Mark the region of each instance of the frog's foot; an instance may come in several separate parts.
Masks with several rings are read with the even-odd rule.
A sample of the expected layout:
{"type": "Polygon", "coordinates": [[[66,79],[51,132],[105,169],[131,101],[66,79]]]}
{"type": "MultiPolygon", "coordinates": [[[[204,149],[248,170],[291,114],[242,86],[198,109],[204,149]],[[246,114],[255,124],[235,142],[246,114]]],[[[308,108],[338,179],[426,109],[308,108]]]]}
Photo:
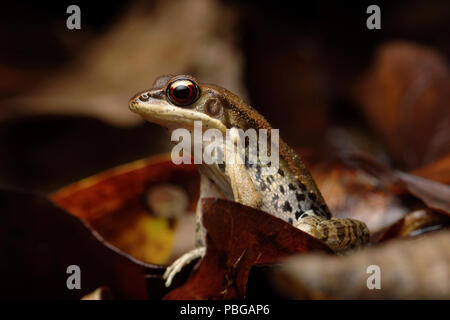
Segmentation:
{"type": "Polygon", "coordinates": [[[179,273],[181,269],[197,258],[201,258],[205,255],[206,251],[206,247],[198,247],[184,254],[172,263],[166,270],[162,278],[165,280],[165,286],[168,287],[170,286],[175,275],[179,273]]]}
{"type": "Polygon", "coordinates": [[[367,226],[362,222],[357,220],[346,218],[336,218],[326,219],[316,216],[309,216],[299,220],[296,227],[305,232],[319,239],[324,242],[335,251],[342,251],[364,245],[369,241],[369,232],[367,226]]]}

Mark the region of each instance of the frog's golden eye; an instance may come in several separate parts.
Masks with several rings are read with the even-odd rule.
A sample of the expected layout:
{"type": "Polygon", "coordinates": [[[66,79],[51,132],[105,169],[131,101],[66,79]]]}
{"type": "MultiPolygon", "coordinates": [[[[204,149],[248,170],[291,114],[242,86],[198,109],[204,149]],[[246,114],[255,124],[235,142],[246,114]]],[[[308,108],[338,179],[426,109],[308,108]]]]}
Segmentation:
{"type": "Polygon", "coordinates": [[[174,104],[180,106],[184,106],[189,105],[193,103],[198,99],[200,91],[196,83],[190,80],[186,79],[179,79],[169,84],[167,88],[167,95],[170,101],[174,104]]]}

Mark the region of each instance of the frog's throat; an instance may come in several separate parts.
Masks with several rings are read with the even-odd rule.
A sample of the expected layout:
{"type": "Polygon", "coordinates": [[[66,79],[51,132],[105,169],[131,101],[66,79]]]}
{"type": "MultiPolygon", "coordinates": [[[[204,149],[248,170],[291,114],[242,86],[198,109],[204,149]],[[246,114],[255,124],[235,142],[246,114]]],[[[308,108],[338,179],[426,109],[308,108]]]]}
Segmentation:
{"type": "Polygon", "coordinates": [[[142,116],[146,120],[171,129],[182,128],[187,128],[189,129],[194,128],[194,121],[201,121],[203,129],[205,130],[213,128],[222,132],[222,134],[226,134],[226,126],[219,120],[211,117],[203,113],[188,109],[174,106],[167,104],[153,104],[141,103],[134,101],[130,101],[129,106],[130,110],[142,116]]]}

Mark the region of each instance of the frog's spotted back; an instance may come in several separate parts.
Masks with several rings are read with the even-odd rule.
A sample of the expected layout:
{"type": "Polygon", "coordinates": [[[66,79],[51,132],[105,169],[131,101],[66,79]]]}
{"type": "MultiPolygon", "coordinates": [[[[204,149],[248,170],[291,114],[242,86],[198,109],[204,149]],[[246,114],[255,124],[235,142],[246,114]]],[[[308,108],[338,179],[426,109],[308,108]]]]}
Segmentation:
{"type": "Polygon", "coordinates": [[[280,167],[276,173],[272,175],[266,175],[262,174],[262,168],[260,164],[253,165],[251,164],[246,164],[247,169],[253,182],[256,186],[261,195],[263,201],[261,210],[268,212],[294,225],[296,225],[300,219],[310,216],[319,216],[328,220],[331,216],[330,213],[321,195],[312,189],[310,189],[289,170],[285,161],[281,159],[280,167]]]}

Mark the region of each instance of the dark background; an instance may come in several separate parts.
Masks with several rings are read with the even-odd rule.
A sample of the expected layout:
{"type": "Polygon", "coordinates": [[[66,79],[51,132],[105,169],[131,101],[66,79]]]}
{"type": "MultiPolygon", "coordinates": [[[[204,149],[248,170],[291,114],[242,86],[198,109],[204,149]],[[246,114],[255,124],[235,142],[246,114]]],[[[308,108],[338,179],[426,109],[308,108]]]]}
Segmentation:
{"type": "MultiPolygon", "coordinates": [[[[246,99],[263,114],[291,145],[314,151],[320,146],[326,150],[329,130],[340,128],[365,138],[357,147],[396,167],[410,169],[407,164],[387,156],[385,146],[361,111],[353,93],[354,87],[372,63],[376,49],[386,42],[400,40],[431,47],[448,60],[450,50],[450,1],[406,1],[366,2],[310,1],[303,3],[288,1],[215,1],[223,8],[231,9],[233,26],[223,38],[242,56],[242,63],[239,67],[241,87],[246,99]],[[375,3],[381,7],[381,30],[367,30],[366,25],[366,7],[375,3]]],[[[78,104],[89,110],[86,100],[78,102],[75,88],[70,97],[71,110],[59,112],[58,108],[49,109],[38,103],[30,107],[23,105],[20,99],[24,95],[38,93],[54,79],[71,78],[71,68],[77,68],[80,57],[101,39],[110,33],[127,11],[137,1],[118,1],[101,4],[90,1],[54,2],[3,2],[0,12],[0,184],[46,193],[80,179],[120,164],[153,154],[169,150],[168,139],[161,128],[140,122],[121,124],[106,120],[95,112],[89,114],[77,112],[78,104]],[[82,12],[82,29],[77,31],[66,30],[66,7],[71,4],[79,4],[82,12]]],[[[155,76],[149,71],[148,79],[124,93],[124,98],[151,86],[155,76]]],[[[162,1],[149,1],[142,7],[151,15],[162,7],[162,1]]],[[[181,28],[188,34],[195,32],[192,25],[177,25],[178,21],[173,19],[167,28],[181,28]]],[[[122,68],[137,62],[131,58],[116,62],[122,68]]],[[[186,39],[179,37],[171,39],[163,38],[182,47],[186,39]]],[[[199,73],[195,69],[179,67],[179,73],[199,73]]],[[[216,36],[220,38],[222,28],[227,29],[217,20],[216,36]]],[[[127,99],[117,102],[127,110],[127,99]]],[[[139,47],[130,47],[129,50],[139,51],[139,47]]],[[[120,85],[113,90],[120,91],[120,85]]]]}

